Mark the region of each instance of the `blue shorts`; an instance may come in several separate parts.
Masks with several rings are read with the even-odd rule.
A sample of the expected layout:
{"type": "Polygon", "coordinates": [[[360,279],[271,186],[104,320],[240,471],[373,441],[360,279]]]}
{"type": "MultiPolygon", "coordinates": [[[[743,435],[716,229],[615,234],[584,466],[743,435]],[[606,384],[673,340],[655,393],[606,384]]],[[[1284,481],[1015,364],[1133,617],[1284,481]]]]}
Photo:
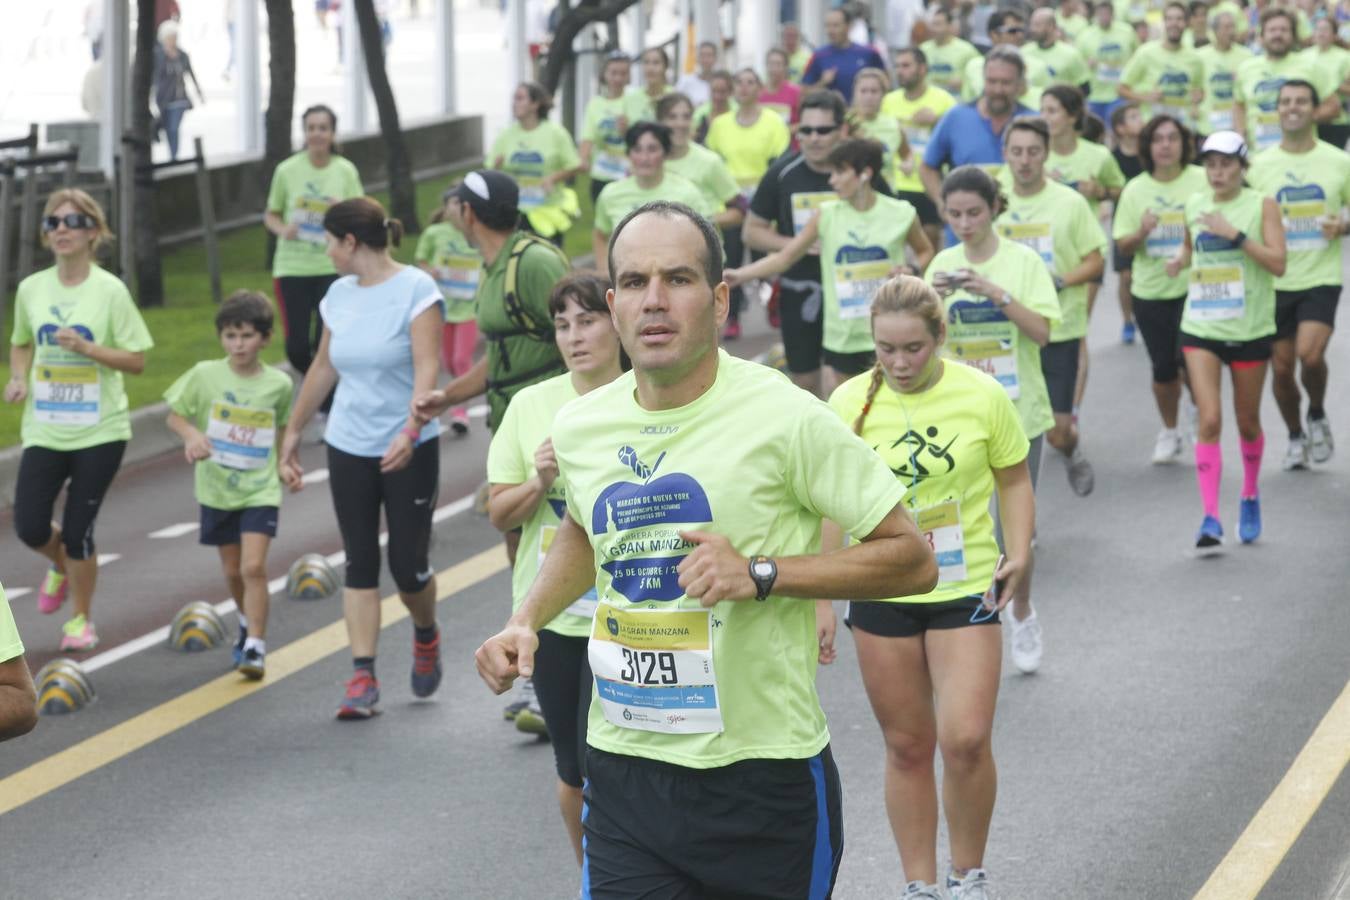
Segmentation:
{"type": "Polygon", "coordinates": [[[1115,100],[1106,102],[1089,102],[1088,106],[1091,112],[1100,118],[1106,127],[1108,135],[1111,130],[1111,115],[1114,110],[1126,102],[1122,97],[1115,100]]]}
{"type": "Polygon", "coordinates": [[[264,534],[275,538],[279,514],[278,508],[273,506],[247,508],[239,510],[222,510],[202,505],[200,509],[200,544],[210,546],[223,546],[241,543],[241,535],[245,532],[264,534]]]}

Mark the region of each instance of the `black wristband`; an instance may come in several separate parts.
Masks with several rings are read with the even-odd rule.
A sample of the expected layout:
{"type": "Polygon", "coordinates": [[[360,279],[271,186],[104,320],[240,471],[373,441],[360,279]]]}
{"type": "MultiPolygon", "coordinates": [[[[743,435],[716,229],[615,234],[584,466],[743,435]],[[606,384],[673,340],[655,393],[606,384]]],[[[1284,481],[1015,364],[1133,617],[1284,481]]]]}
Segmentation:
{"type": "Polygon", "coordinates": [[[1244,232],[1239,230],[1233,240],[1235,246],[1239,248],[1246,242],[1248,235],[1244,232]]]}

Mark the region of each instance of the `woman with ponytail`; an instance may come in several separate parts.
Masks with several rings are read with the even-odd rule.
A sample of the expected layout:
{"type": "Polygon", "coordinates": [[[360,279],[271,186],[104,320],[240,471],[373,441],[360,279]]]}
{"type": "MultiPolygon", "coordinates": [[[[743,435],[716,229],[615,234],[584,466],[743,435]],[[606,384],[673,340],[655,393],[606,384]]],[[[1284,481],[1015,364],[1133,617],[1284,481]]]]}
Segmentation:
{"type": "MultiPolygon", "coordinates": [[[[995,379],[977,369],[942,359],[948,335],[947,317],[937,292],[918,278],[900,275],[884,283],[873,298],[869,315],[878,360],[872,370],[846,381],[830,398],[830,405],[878,453],[906,487],[905,503],[939,560],[939,585],[929,594],[849,604],[847,621],[853,632],[865,688],[884,737],[886,804],[907,885],[904,898],[940,898],[937,863],[938,796],[934,771],[935,748],[943,757],[943,796],[950,833],[951,861],[945,884],[952,897],[981,895],[976,886],[990,887],[983,856],[995,799],[996,773],[990,740],[1001,667],[1000,613],[1026,571],[1034,525],[1034,498],[1027,462],[1029,444],[1011,398],[995,379]],[[996,487],[1007,558],[1000,557],[989,506],[996,487]]],[[[833,658],[834,614],[829,602],[817,604],[823,663],[833,658]]],[[[841,546],[843,534],[829,521],[823,531],[824,549],[841,546]]]]}
{"type": "Polygon", "coordinates": [[[301,433],[324,397],[337,387],[325,432],[330,488],[347,558],[343,607],[355,668],[337,713],[339,719],[366,718],[374,714],[380,691],[375,676],[375,658],[380,626],[379,572],[381,507],[387,520],[389,569],[414,627],[412,692],[422,698],[436,691],[441,677],[439,637],[435,616],[436,589],[427,558],[439,476],[439,421],[409,414],[412,398],[435,388],[445,303],[437,283],[422,269],[394,262],[389,247],[399,245],[404,227],[367,196],[337,203],[324,214],[327,253],[341,277],[331,286],[319,307],[324,326],[318,352],[293,409],[281,448],[281,476],[293,492],[302,488],[302,469],[298,455],[301,433]]]}

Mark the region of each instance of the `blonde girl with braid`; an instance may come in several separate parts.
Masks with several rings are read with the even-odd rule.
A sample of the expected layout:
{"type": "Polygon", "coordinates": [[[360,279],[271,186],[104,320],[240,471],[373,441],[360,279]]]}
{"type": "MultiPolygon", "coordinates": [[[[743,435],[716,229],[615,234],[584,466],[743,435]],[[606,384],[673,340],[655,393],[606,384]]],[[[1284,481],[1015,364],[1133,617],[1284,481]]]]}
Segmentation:
{"type": "MultiPolygon", "coordinates": [[[[948,330],[943,302],[935,290],[919,278],[901,275],[884,282],[871,301],[870,322],[878,360],[872,369],[845,382],[830,396],[830,405],[883,459],[906,488],[905,504],[939,561],[939,585],[929,594],[849,604],[846,621],[853,633],[864,685],[886,743],[884,768],[886,805],[907,886],[902,897],[938,897],[938,793],[935,781],[934,751],[943,753],[943,799],[952,856],[944,884],[952,896],[983,896],[977,888],[993,886],[983,856],[995,800],[997,776],[990,741],[1003,654],[999,614],[1027,570],[1034,526],[1034,496],[1026,460],[1029,445],[1012,400],[996,379],[972,367],[942,359],[948,330]],[[999,556],[990,506],[996,488],[1007,557],[999,556]]],[[[829,602],[817,604],[822,663],[834,658],[834,614],[829,602]]],[[[843,534],[828,521],[822,531],[825,550],[843,545],[843,534]]]]}

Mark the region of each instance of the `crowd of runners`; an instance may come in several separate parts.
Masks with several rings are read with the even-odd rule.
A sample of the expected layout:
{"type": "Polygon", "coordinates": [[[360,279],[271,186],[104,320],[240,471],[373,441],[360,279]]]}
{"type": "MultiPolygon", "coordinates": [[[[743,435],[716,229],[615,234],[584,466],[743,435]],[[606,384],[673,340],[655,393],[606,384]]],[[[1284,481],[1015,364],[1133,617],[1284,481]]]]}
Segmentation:
{"type": "MultiPolygon", "coordinates": [[[[194,475],[203,544],[214,546],[240,612],[233,664],[249,680],[266,677],[267,555],[284,492],[303,487],[299,450],[309,423],[320,421],[346,559],[343,604],[354,666],[336,715],[364,720],[378,711],[380,522],[388,522],[388,569],[414,624],[412,693],[434,694],[443,673],[430,545],[443,438],[469,431],[468,402],[488,398],[487,513],[512,563],[510,619],[477,650],[477,668],[519,728],[552,739],[560,810],[584,897],[826,897],[843,854],[841,789],[815,684],[816,665],[834,662],[839,599],[884,743],[884,790],[908,899],[994,897],[984,854],[997,780],[991,739],[1006,623],[1014,668],[1035,673],[1044,645],[1032,594],[1038,480],[1047,455],[1060,459],[1074,495],[1093,493],[1092,431],[1079,428],[1080,410],[1151,386],[1161,428],[1139,463],[1181,464],[1190,445],[1199,497],[1196,554],[1223,549],[1221,385],[1227,369],[1243,476],[1234,522],[1241,544],[1260,538],[1266,368],[1287,437],[1281,470],[1294,473],[1332,458],[1326,355],[1343,278],[1341,248],[1350,202],[1350,4],[1063,2],[1053,9],[932,4],[902,48],[882,47],[849,3],[825,13],[826,43],[810,52],[791,23],[761,64],[723,70],[719,45],[699,45],[690,71],[677,73],[665,49],[606,55],[578,136],[550,118],[552,97],[534,82],[515,88],[511,125],[491,141],[485,164],[448,189],[407,266],[392,256],[404,235],[336,149],[337,115],[324,105],[303,112],[304,147],[275,169],[263,222],[277,242],[271,292],[240,291],[221,304],[214,324],[225,355],[194,365],[164,395],[194,475]],[[1088,391],[1088,326],[1109,265],[1116,274],[1120,342],[1142,341],[1138,380],[1088,391]],[[759,307],[782,338],[782,373],[726,352],[759,307]],[[590,191],[594,261],[575,271],[562,249],[590,191]],[[258,356],[272,337],[276,312],[299,384],[258,356]],[[939,796],[949,832],[950,862],[938,866],[939,796]]],[[[25,404],[14,518],[20,539],[51,562],[36,603],[45,614],[72,603],[58,646],[71,654],[94,649],[95,520],[131,433],[123,377],[140,374],[154,343],[127,288],[95,261],[110,232],[98,203],[75,189],[53,193],[40,221],[55,263],[18,286],[6,402],[25,404]]],[[[0,603],[0,674],[23,650],[0,603]]]]}

